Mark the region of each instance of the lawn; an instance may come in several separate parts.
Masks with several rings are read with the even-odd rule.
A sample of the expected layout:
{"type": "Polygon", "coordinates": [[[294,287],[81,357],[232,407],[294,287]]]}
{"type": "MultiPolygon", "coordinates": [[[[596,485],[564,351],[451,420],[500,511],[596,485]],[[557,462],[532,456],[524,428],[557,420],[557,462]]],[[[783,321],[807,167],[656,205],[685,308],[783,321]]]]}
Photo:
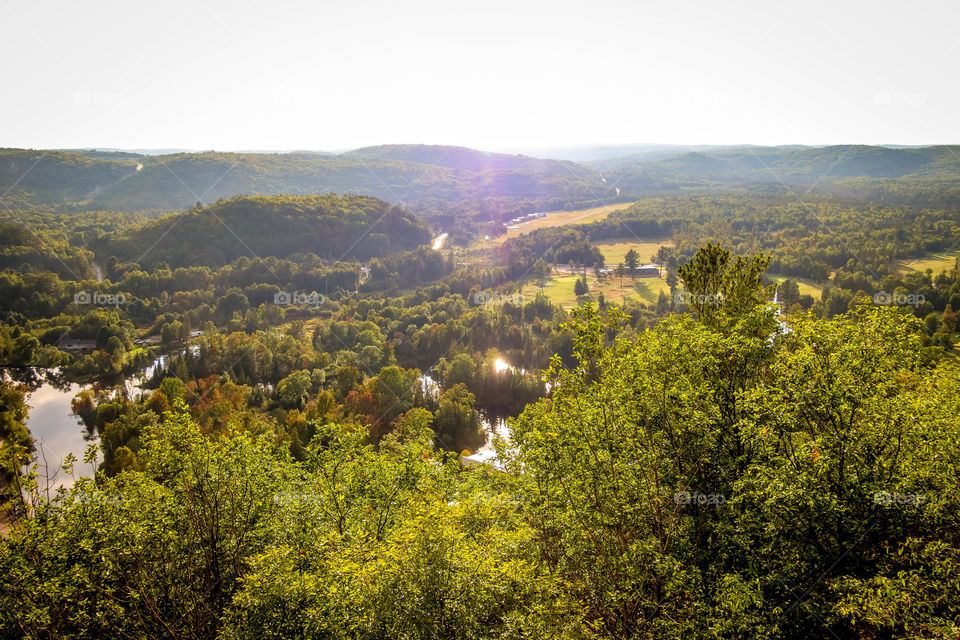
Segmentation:
{"type": "Polygon", "coordinates": [[[817,300],[821,300],[822,290],[822,286],[811,280],[794,276],[786,276],[768,272],[766,275],[777,283],[787,279],[791,279],[797,282],[800,295],[811,295],[817,300]]]}
{"type": "Polygon", "coordinates": [[[638,252],[640,264],[647,264],[660,246],[673,246],[673,240],[668,238],[658,239],[642,239],[631,238],[627,239],[618,239],[601,242],[593,244],[604,254],[605,264],[612,266],[623,262],[625,254],[632,248],[638,252]]]}
{"type": "Polygon", "coordinates": [[[900,274],[904,274],[909,271],[925,271],[932,268],[935,276],[945,270],[949,270],[954,267],[956,258],[960,256],[960,250],[955,250],[950,252],[945,252],[930,254],[920,258],[898,261],[896,264],[897,269],[900,274]]]}
{"type": "Polygon", "coordinates": [[[548,213],[544,218],[536,219],[519,225],[515,228],[508,229],[506,234],[497,237],[487,242],[480,241],[479,246],[488,248],[500,244],[504,241],[535,230],[571,224],[586,223],[602,219],[611,213],[629,207],[633,203],[621,203],[571,211],[561,211],[548,213]]]}
{"type": "MultiPolygon", "coordinates": [[[[587,279],[590,295],[583,299],[596,301],[598,295],[602,293],[607,302],[622,304],[628,298],[647,303],[655,303],[661,290],[669,295],[669,288],[663,278],[636,278],[633,282],[627,275],[623,279],[623,287],[620,286],[620,279],[616,277],[608,277],[599,282],[589,271],[587,279]]],[[[577,306],[579,302],[573,292],[575,281],[579,276],[565,274],[552,277],[547,281],[544,291],[553,303],[567,307],[577,306]]],[[[522,295],[528,300],[532,300],[540,290],[533,278],[525,280],[522,295]]]]}

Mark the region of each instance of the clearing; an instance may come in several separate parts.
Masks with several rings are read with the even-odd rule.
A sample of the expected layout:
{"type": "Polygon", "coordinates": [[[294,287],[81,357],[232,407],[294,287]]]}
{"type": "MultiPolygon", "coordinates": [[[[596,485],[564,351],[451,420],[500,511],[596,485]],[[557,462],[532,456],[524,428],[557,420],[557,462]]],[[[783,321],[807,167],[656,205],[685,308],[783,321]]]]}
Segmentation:
{"type": "Polygon", "coordinates": [[[648,264],[660,246],[673,247],[673,240],[669,238],[657,239],[643,239],[631,238],[627,239],[614,239],[592,243],[603,253],[606,265],[613,266],[623,262],[625,254],[632,248],[639,252],[639,264],[648,264]]]}
{"type": "MultiPolygon", "coordinates": [[[[615,276],[609,276],[600,281],[588,270],[587,280],[590,294],[584,297],[585,300],[596,301],[598,295],[602,293],[607,302],[621,304],[628,298],[646,303],[655,303],[661,290],[669,296],[669,288],[663,278],[638,277],[634,280],[625,275],[622,282],[615,276]]],[[[574,293],[575,280],[579,277],[569,274],[557,274],[547,280],[543,291],[553,303],[568,307],[578,306],[579,302],[574,293]]],[[[525,280],[522,290],[522,294],[526,300],[532,300],[540,290],[532,277],[525,280]]]]}
{"type": "Polygon", "coordinates": [[[485,242],[481,241],[479,245],[485,247],[497,246],[506,240],[539,229],[579,223],[588,223],[604,218],[612,212],[625,209],[634,203],[619,203],[580,210],[549,212],[545,217],[522,223],[513,228],[508,228],[507,233],[485,242]]]}
{"type": "Polygon", "coordinates": [[[935,276],[945,270],[949,270],[954,267],[956,258],[960,256],[960,249],[947,252],[932,253],[920,258],[897,261],[895,265],[898,271],[902,275],[909,271],[925,271],[932,268],[935,276]]]}
{"type": "Polygon", "coordinates": [[[812,295],[818,302],[821,298],[822,292],[822,285],[812,280],[795,276],[788,276],[767,272],[765,275],[776,282],[781,282],[787,279],[791,279],[797,282],[800,295],[812,295]]]}

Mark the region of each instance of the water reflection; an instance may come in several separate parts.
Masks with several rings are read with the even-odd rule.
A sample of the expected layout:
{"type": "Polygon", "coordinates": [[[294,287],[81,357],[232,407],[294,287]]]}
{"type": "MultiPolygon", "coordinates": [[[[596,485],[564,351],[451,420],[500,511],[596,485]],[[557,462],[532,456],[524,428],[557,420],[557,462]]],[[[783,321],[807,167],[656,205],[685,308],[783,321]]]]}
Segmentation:
{"type": "MultiPolygon", "coordinates": [[[[72,485],[77,477],[93,477],[97,466],[102,460],[98,434],[90,432],[72,410],[72,401],[78,393],[93,386],[92,382],[83,384],[67,380],[62,370],[31,367],[3,370],[3,379],[26,385],[30,390],[25,399],[29,409],[25,423],[34,440],[35,452],[30,466],[37,465],[40,486],[51,491],[72,485]],[[74,475],[62,472],[63,461],[70,453],[79,461],[74,466],[74,475]],[[97,458],[93,464],[84,464],[82,461],[90,444],[97,444],[97,458]]],[[[142,372],[125,379],[105,380],[98,381],[105,387],[123,383],[128,392],[139,393],[146,378],[142,372]]],[[[165,356],[160,356],[149,365],[144,373],[148,375],[165,362],[165,356]]]]}
{"type": "Polygon", "coordinates": [[[467,466],[475,466],[481,464],[490,464],[497,468],[495,445],[494,447],[495,436],[499,436],[509,443],[510,439],[510,429],[506,420],[502,418],[498,418],[493,422],[487,419],[482,420],[482,425],[487,434],[487,439],[483,446],[474,453],[469,456],[465,456],[462,462],[467,466]]]}
{"type": "Polygon", "coordinates": [[[73,470],[77,476],[92,475],[100,459],[99,447],[97,461],[93,466],[82,463],[87,447],[92,443],[98,443],[98,436],[89,434],[79,419],[72,414],[71,403],[75,395],[86,387],[73,383],[57,385],[47,381],[28,395],[26,401],[30,408],[26,424],[35,442],[35,460],[39,467],[41,486],[46,486],[44,479],[49,480],[49,488],[68,487],[73,484],[75,478],[62,472],[61,467],[64,458],[71,453],[80,461],[73,470]]]}

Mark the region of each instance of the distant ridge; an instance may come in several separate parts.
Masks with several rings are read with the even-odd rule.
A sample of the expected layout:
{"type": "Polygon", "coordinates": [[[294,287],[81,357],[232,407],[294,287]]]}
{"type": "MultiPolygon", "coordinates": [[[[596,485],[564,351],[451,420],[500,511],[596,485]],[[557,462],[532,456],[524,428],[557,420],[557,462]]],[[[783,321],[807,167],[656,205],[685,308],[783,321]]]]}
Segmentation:
{"type": "Polygon", "coordinates": [[[129,151],[116,152],[103,150],[59,151],[0,149],[0,193],[9,192],[0,206],[130,211],[152,210],[179,211],[200,201],[207,202],[244,193],[257,195],[348,193],[369,195],[391,202],[401,202],[410,209],[427,216],[489,214],[497,215],[589,205],[606,190],[599,172],[573,163],[499,154],[487,154],[469,149],[417,146],[370,148],[336,155],[317,153],[173,153],[165,155],[138,155],[129,151]]]}
{"type": "Polygon", "coordinates": [[[370,157],[425,164],[478,173],[507,170],[556,171],[565,166],[572,170],[581,168],[573,162],[532,157],[523,155],[486,152],[464,147],[436,145],[405,144],[407,145],[381,145],[361,148],[348,152],[343,155],[370,157]]]}
{"type": "MultiPolygon", "coordinates": [[[[75,151],[0,149],[0,193],[6,193],[0,205],[7,210],[49,209],[58,211],[101,210],[157,213],[182,210],[200,201],[207,203],[241,194],[260,195],[363,194],[401,205],[447,231],[475,232],[484,224],[490,231],[515,216],[540,211],[567,210],[630,201],[653,194],[698,189],[721,189],[763,183],[782,190],[790,184],[815,185],[819,191],[874,193],[883,198],[893,197],[888,184],[882,193],[863,180],[952,180],[960,176],[960,146],[888,147],[860,145],[698,148],[645,145],[636,154],[600,159],[587,164],[525,155],[486,152],[459,146],[405,144],[366,147],[337,154],[318,152],[262,153],[195,152],[142,155],[130,150],[84,149],[75,151]],[[859,180],[858,185],[839,185],[843,181],[859,180]]],[[[596,148],[595,153],[621,152],[638,146],[596,148]]]]}

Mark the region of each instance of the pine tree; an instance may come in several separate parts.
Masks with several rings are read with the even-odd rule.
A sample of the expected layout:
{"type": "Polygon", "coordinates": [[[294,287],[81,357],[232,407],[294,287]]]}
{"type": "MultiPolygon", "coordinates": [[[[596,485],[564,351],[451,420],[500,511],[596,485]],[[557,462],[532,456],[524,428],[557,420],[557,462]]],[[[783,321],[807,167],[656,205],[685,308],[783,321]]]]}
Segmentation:
{"type": "Polygon", "coordinates": [[[587,295],[589,289],[585,275],[575,281],[574,292],[577,297],[587,295]]]}
{"type": "Polygon", "coordinates": [[[639,262],[639,254],[635,249],[631,249],[624,255],[624,263],[629,274],[634,278],[639,262]]]}

